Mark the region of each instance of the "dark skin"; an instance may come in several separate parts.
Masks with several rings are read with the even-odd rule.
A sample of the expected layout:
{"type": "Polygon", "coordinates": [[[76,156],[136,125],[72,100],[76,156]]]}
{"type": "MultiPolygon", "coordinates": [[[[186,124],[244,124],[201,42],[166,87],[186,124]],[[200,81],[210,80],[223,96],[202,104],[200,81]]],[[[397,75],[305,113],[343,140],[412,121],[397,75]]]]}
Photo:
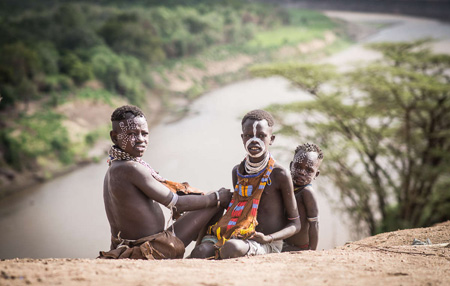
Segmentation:
{"type": "Polygon", "coordinates": [[[321,161],[318,157],[317,152],[306,152],[300,151],[294,156],[294,160],[291,162],[290,167],[292,177],[294,185],[294,189],[299,189],[295,193],[302,226],[301,231],[285,240],[286,243],[283,248],[283,252],[288,251],[313,250],[317,250],[319,228],[318,221],[308,221],[308,218],[314,218],[319,216],[317,203],[312,186],[301,187],[311,183],[320,173],[319,169],[321,161]]]}
{"type": "MultiPolygon", "coordinates": [[[[168,206],[174,194],[152,176],[148,168],[135,161],[113,161],[105,176],[104,183],[104,202],[112,236],[116,237],[120,231],[121,238],[134,240],[164,231],[165,219],[160,204],[168,206]]],[[[220,207],[217,207],[217,195],[213,193],[204,196],[190,195],[180,196],[175,206],[179,212],[189,211],[175,222],[174,227],[176,235],[186,246],[197,237],[199,232],[221,208],[226,207],[231,199],[231,192],[227,189],[221,188],[219,191],[220,207]]],[[[142,157],[148,144],[148,126],[144,117],[135,117],[131,113],[129,117],[122,121],[113,122],[110,136],[113,143],[124,151],[135,157],[142,157]]]]}
{"type": "MultiPolygon", "coordinates": [[[[250,239],[262,244],[270,243],[274,240],[281,240],[290,237],[300,230],[300,221],[298,218],[298,213],[297,206],[293,191],[292,181],[289,172],[280,165],[276,163],[270,176],[271,184],[267,184],[261,197],[257,217],[258,224],[255,233],[250,239]],[[293,220],[289,220],[286,218],[297,218],[293,220]]],[[[265,147],[257,142],[252,142],[248,146],[248,152],[253,155],[265,151],[258,157],[250,157],[250,162],[261,162],[268,151],[268,146],[272,144],[275,138],[272,134],[272,127],[269,127],[266,120],[258,121],[256,128],[256,136],[254,133],[253,125],[256,121],[248,118],[241,127],[243,132],[241,136],[244,146],[250,140],[255,136],[264,142],[265,147]]],[[[231,258],[245,256],[249,249],[248,244],[239,239],[230,239],[221,247],[220,254],[220,258],[231,258]]],[[[196,247],[192,253],[192,257],[209,257],[214,255],[214,245],[210,242],[205,242],[196,247]]],[[[237,182],[237,177],[236,170],[239,169],[239,173],[247,176],[243,163],[233,168],[232,175],[233,187],[237,182]]]]}

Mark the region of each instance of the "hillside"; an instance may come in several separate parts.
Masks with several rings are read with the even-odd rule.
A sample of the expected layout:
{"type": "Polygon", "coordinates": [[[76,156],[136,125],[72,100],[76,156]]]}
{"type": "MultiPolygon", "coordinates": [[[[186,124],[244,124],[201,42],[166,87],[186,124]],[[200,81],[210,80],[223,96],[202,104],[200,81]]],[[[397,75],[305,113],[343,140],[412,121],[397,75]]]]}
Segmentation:
{"type": "Polygon", "coordinates": [[[35,183],[51,179],[84,163],[99,160],[104,154],[105,141],[109,142],[109,116],[114,108],[125,103],[138,104],[148,115],[151,126],[165,113],[170,113],[174,120],[184,116],[191,102],[206,92],[231,82],[248,78],[247,67],[255,63],[315,58],[314,53],[324,56],[347,45],[345,28],[317,12],[246,3],[224,2],[213,4],[198,0],[198,5],[154,6],[154,1],[95,1],[88,3],[84,1],[70,0],[60,4],[48,0],[46,10],[41,2],[25,1],[0,13],[0,118],[0,198],[35,183]]]}

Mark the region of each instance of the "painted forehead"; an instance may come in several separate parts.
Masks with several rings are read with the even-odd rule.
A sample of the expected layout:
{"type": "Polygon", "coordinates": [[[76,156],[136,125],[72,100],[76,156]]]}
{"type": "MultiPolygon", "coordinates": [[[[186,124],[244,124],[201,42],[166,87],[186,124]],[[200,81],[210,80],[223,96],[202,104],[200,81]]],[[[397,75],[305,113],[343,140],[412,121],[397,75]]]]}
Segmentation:
{"type": "Polygon", "coordinates": [[[245,130],[255,130],[258,126],[262,129],[272,130],[272,129],[268,124],[267,120],[263,119],[264,120],[248,119],[247,119],[242,126],[242,129],[245,130]]]}
{"type": "Polygon", "coordinates": [[[117,131],[124,131],[134,129],[138,128],[136,127],[138,126],[143,127],[147,127],[147,122],[145,118],[146,117],[140,116],[136,116],[138,117],[134,117],[113,122],[114,125],[119,127],[121,129],[117,131]]]}
{"type": "Polygon", "coordinates": [[[316,163],[319,162],[319,154],[316,152],[299,152],[297,153],[296,153],[293,159],[293,162],[301,163],[306,162],[306,163],[308,166],[312,166],[316,163]]]}

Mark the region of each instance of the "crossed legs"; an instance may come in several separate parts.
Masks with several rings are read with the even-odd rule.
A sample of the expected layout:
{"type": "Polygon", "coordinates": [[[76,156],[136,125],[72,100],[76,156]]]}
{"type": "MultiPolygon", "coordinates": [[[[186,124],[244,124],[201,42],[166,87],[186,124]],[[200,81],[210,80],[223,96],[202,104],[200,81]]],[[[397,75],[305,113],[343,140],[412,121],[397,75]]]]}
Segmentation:
{"type": "Polygon", "coordinates": [[[181,216],[168,230],[172,231],[172,228],[174,228],[176,236],[183,242],[185,246],[189,245],[192,241],[196,240],[199,234],[204,228],[208,224],[218,215],[216,214],[222,215],[224,208],[210,207],[212,208],[201,209],[203,210],[190,211],[181,216]]]}
{"type": "MultiPolygon", "coordinates": [[[[221,260],[222,259],[235,258],[244,256],[248,253],[250,246],[246,241],[239,239],[230,239],[221,247],[219,252],[221,260]]],[[[211,257],[215,255],[215,248],[213,242],[207,241],[196,246],[193,250],[191,254],[191,258],[207,258],[211,257]]]]}

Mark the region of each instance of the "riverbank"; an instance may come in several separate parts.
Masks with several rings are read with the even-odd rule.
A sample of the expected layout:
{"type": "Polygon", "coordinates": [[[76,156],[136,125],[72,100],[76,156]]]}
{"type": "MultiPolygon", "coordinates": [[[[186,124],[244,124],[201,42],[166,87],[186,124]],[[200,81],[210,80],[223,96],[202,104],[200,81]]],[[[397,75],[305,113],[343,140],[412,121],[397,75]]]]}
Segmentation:
{"type": "Polygon", "coordinates": [[[13,259],[0,261],[0,285],[116,285],[145,285],[151,283],[157,285],[329,285],[335,286],[356,284],[361,285],[448,285],[450,281],[450,220],[432,227],[404,230],[380,234],[328,250],[284,253],[217,261],[190,259],[155,261],[76,259],[13,259]],[[414,238],[423,241],[430,240],[432,245],[412,245],[414,238]]]}
{"type": "MultiPolygon", "coordinates": [[[[70,100],[56,107],[54,111],[65,118],[62,123],[68,131],[71,144],[77,148],[79,155],[75,156],[74,162],[65,165],[58,161],[51,158],[44,158],[34,165],[23,168],[20,172],[6,166],[0,168],[0,199],[29,187],[58,177],[73,171],[89,163],[96,162],[104,158],[111,142],[108,137],[109,129],[109,116],[116,107],[128,103],[123,99],[116,98],[111,102],[95,99],[80,99],[70,100]],[[95,143],[90,146],[88,152],[82,150],[86,144],[85,140],[90,133],[94,138],[95,143]]],[[[147,92],[148,104],[140,107],[145,111],[150,126],[154,126],[164,118],[167,122],[177,121],[184,117],[189,111],[191,104],[199,97],[208,92],[239,80],[247,79],[251,76],[247,72],[248,67],[261,61],[261,55],[235,54],[218,59],[207,58],[194,60],[202,62],[202,68],[182,61],[172,68],[162,72],[158,70],[153,71],[149,74],[156,86],[147,92]]],[[[264,55],[264,61],[282,61],[300,59],[305,57],[318,59],[323,58],[347,46],[349,42],[343,41],[344,37],[355,41],[377,30],[369,25],[345,24],[340,23],[338,31],[327,31],[321,36],[310,41],[297,44],[283,46],[271,52],[271,56],[264,55]]],[[[27,104],[26,112],[29,116],[42,108],[42,103],[36,102],[27,104]]],[[[103,88],[97,81],[87,82],[85,87],[94,90],[103,88]]]]}

